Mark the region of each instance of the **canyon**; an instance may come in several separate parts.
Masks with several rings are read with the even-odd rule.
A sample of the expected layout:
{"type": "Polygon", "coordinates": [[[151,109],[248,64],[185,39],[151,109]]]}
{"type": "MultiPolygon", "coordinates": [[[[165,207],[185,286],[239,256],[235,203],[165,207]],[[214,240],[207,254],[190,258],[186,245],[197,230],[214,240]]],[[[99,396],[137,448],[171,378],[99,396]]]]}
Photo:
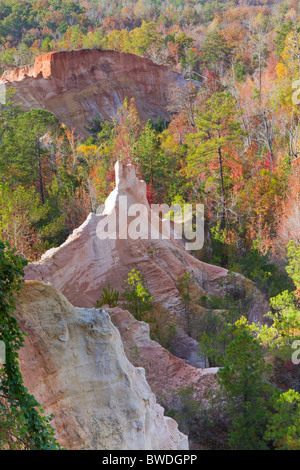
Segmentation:
{"type": "MultiPolygon", "coordinates": [[[[153,298],[161,318],[165,316],[165,323],[173,322],[178,328],[184,330],[187,326],[178,280],[188,271],[192,276],[191,301],[196,303],[202,295],[221,297],[232,294],[243,299],[248,312],[248,318],[252,321],[261,321],[269,307],[265,297],[253,283],[240,274],[234,273],[218,266],[214,266],[199,260],[190,252],[186,250],[183,240],[175,237],[172,227],[169,238],[163,238],[160,232],[160,239],[151,237],[134,239],[129,236],[111,237],[99,237],[99,227],[108,222],[109,218],[124,210],[122,205],[125,198],[128,207],[140,204],[145,210],[145,220],[149,221],[147,229],[151,232],[152,212],[146,197],[146,184],[136,176],[134,166],[117,162],[115,166],[116,186],[107,199],[101,213],[90,213],[85,222],[73,232],[61,246],[51,249],[44,253],[39,261],[30,263],[25,269],[25,279],[51,282],[55,288],[61,291],[74,306],[90,308],[94,307],[103,289],[109,284],[120,291],[128,273],[133,269],[140,271],[153,298]]],[[[205,309],[198,307],[198,314],[203,313],[205,309]]],[[[164,231],[163,224],[160,230],[164,231]]]]}
{"type": "Polygon", "coordinates": [[[50,52],[36,58],[33,66],[22,67],[5,72],[0,79],[0,83],[7,89],[14,87],[14,103],[21,104],[25,111],[35,108],[40,108],[49,110],[64,124],[70,129],[74,129],[80,137],[88,137],[89,133],[87,129],[94,119],[113,121],[117,116],[118,110],[125,98],[134,98],[140,118],[145,121],[149,119],[155,120],[161,118],[165,120],[169,118],[168,107],[172,91],[177,87],[181,88],[189,82],[181,75],[172,71],[167,66],[155,64],[151,60],[130,54],[116,51],[103,51],[95,50],[82,50],[50,52]]]}
{"type": "MultiPolygon", "coordinates": [[[[41,259],[26,266],[21,308],[19,312],[20,324],[29,337],[21,355],[21,368],[26,386],[38,399],[47,413],[54,413],[54,426],[59,440],[66,448],[117,449],[188,449],[188,439],[178,429],[176,422],[165,416],[162,406],[168,406],[177,392],[186,387],[192,387],[196,398],[203,404],[208,403],[208,394],[217,389],[216,368],[206,367],[198,350],[197,323],[200,318],[215,311],[201,306],[202,295],[223,297],[229,293],[243,300],[250,320],[261,321],[268,308],[266,298],[250,281],[243,276],[203,262],[187,251],[182,240],[174,238],[176,227],[172,227],[170,239],[112,239],[99,237],[98,225],[115,212],[121,212],[125,195],[129,206],[138,203],[145,207],[145,216],[148,221],[151,211],[146,196],[146,185],[136,177],[134,166],[116,162],[116,185],[98,214],[92,212],[83,224],[73,232],[63,244],[46,252],[41,259]],[[132,268],[140,271],[154,300],[152,314],[156,320],[160,333],[167,332],[170,325],[176,329],[176,339],[172,353],[152,339],[149,324],[134,318],[122,305],[122,295],[118,307],[97,309],[96,304],[104,287],[110,285],[121,292],[123,282],[132,268]],[[190,294],[192,335],[187,335],[187,318],[178,280],[187,270],[193,276],[190,294]]],[[[164,232],[163,223],[159,234],[164,232]]]]}
{"type": "MultiPolygon", "coordinates": [[[[198,346],[203,320],[212,314],[220,314],[220,309],[209,307],[203,299],[232,297],[242,304],[250,321],[262,322],[269,305],[266,298],[252,282],[241,275],[202,261],[202,248],[194,252],[187,249],[186,240],[177,236],[182,227],[176,223],[161,219],[150,207],[146,195],[146,183],[137,177],[134,166],[117,161],[115,167],[115,188],[96,212],[91,212],[83,224],[74,230],[63,244],[44,253],[40,259],[27,265],[25,269],[25,279],[17,314],[21,328],[27,335],[25,345],[20,354],[20,363],[25,385],[41,404],[47,414],[53,414],[53,425],[58,440],[66,449],[153,450],[186,450],[189,446],[188,437],[179,430],[177,423],[166,415],[165,410],[171,408],[173,397],[185,388],[191,387],[195,398],[204,406],[209,403],[209,395],[217,389],[217,367],[209,367],[198,346]],[[133,269],[140,273],[153,299],[150,318],[136,319],[126,308],[122,294],[124,281],[133,269]],[[97,302],[108,285],[120,293],[118,306],[97,308],[97,302]],[[143,208],[139,220],[140,237],[132,237],[123,229],[133,223],[133,215],[126,212],[138,205],[143,208]],[[188,315],[181,282],[187,272],[190,276],[188,315]],[[105,236],[104,227],[115,225],[120,237],[105,236]],[[175,334],[171,345],[169,335],[171,330],[175,334]]],[[[114,121],[125,98],[134,98],[141,120],[168,119],[172,92],[187,85],[188,81],[168,68],[141,57],[115,51],[78,50],[53,52],[37,57],[34,65],[5,72],[0,81],[7,89],[14,87],[14,103],[21,103],[25,111],[36,108],[47,109],[80,137],[89,137],[88,126],[96,119],[114,121]]],[[[204,245],[208,242],[203,231],[204,245]]]]}

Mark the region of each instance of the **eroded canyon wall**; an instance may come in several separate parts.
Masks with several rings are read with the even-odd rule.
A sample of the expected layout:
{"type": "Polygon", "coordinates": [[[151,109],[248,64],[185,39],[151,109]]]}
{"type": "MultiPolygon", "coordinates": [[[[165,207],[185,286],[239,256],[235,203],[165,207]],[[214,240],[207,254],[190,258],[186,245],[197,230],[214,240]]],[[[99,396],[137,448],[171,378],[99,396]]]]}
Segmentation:
{"type": "Polygon", "coordinates": [[[167,120],[169,116],[168,109],[171,91],[188,83],[183,76],[172,71],[167,66],[155,64],[151,60],[130,54],[114,51],[102,51],[95,49],[86,50],[51,52],[36,58],[34,66],[18,68],[4,73],[0,81],[8,88],[12,86],[15,90],[15,103],[22,103],[26,111],[35,108],[43,108],[49,110],[63,123],[71,129],[75,129],[80,136],[85,137],[89,135],[86,129],[95,118],[100,116],[104,120],[112,121],[117,115],[118,108],[122,105],[125,98],[134,98],[141,120],[162,118],[167,120]]]}
{"type": "Polygon", "coordinates": [[[21,370],[25,385],[42,405],[48,415],[54,414],[52,425],[56,431],[56,436],[60,444],[67,449],[150,450],[181,450],[188,449],[188,439],[178,429],[177,423],[170,418],[164,416],[164,410],[157,402],[145,378],[144,368],[133,366],[126,357],[118,329],[113,325],[108,314],[102,310],[81,308],[74,308],[61,293],[49,284],[32,281],[27,281],[22,288],[18,317],[21,328],[28,336],[20,353],[21,370]]]}
{"type": "MultiPolygon", "coordinates": [[[[39,261],[29,264],[25,269],[25,277],[29,280],[49,281],[65,295],[74,306],[89,308],[93,307],[108,284],[122,293],[122,285],[131,270],[136,269],[140,271],[154,300],[154,312],[161,329],[173,324],[179,332],[185,334],[187,323],[185,307],[179,285],[179,280],[187,271],[191,273],[193,281],[190,291],[195,325],[200,317],[210,313],[201,304],[201,298],[213,295],[221,298],[228,294],[244,302],[246,312],[250,321],[261,321],[269,308],[266,297],[255,287],[253,283],[240,274],[232,273],[221,267],[210,265],[199,260],[186,250],[183,241],[174,238],[164,239],[133,239],[128,236],[124,239],[116,238],[99,238],[98,227],[109,215],[123,210],[119,203],[127,197],[128,207],[135,203],[142,204],[146,211],[146,219],[151,212],[146,199],[146,185],[136,177],[133,165],[124,166],[120,161],[116,165],[116,187],[107,199],[104,210],[101,214],[91,213],[83,224],[71,234],[62,246],[50,250],[43,255],[39,261]]],[[[193,364],[203,366],[195,351],[197,345],[196,336],[186,338],[187,352],[179,351],[175,354],[193,364]]]]}

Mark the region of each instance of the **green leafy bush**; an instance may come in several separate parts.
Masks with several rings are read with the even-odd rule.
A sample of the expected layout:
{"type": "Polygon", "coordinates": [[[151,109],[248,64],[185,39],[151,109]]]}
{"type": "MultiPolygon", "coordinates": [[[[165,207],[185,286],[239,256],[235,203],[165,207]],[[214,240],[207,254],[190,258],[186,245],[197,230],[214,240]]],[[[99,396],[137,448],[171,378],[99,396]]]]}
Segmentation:
{"type": "Polygon", "coordinates": [[[123,306],[127,309],[134,315],[137,320],[141,321],[145,312],[151,310],[152,306],[153,299],[148,290],[144,285],[144,281],[140,272],[134,269],[128,273],[128,276],[123,285],[123,294],[127,302],[123,306]]]}

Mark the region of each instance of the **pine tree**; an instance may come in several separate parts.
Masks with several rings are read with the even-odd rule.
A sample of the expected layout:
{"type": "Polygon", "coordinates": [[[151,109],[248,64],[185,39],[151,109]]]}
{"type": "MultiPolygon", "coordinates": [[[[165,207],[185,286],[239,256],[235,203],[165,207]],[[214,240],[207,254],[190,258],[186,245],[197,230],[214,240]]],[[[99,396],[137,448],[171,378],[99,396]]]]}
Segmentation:
{"type": "Polygon", "coordinates": [[[0,150],[0,162],[2,171],[10,178],[11,183],[16,182],[31,185],[35,184],[39,190],[42,203],[46,202],[44,178],[45,179],[44,167],[49,167],[50,161],[48,153],[40,140],[45,134],[54,132],[59,130],[59,122],[51,112],[40,109],[34,109],[17,117],[12,123],[12,127],[2,139],[3,146],[0,150]]]}
{"type": "Polygon", "coordinates": [[[226,220],[226,188],[225,184],[226,178],[225,170],[230,169],[230,164],[234,157],[233,147],[239,146],[244,132],[241,128],[240,122],[235,119],[237,113],[232,95],[225,93],[216,92],[212,96],[196,109],[195,118],[196,132],[190,134],[187,138],[189,148],[188,159],[188,166],[195,172],[204,172],[210,174],[217,168],[221,198],[221,229],[225,228],[226,220]]]}
{"type": "Polygon", "coordinates": [[[270,418],[271,407],[270,402],[274,392],[270,385],[266,381],[268,370],[259,344],[248,331],[242,329],[226,349],[226,359],[223,367],[218,371],[218,379],[226,400],[228,408],[232,417],[232,427],[229,433],[229,444],[232,449],[237,450],[265,450],[269,448],[263,438],[266,425],[270,418]]]}

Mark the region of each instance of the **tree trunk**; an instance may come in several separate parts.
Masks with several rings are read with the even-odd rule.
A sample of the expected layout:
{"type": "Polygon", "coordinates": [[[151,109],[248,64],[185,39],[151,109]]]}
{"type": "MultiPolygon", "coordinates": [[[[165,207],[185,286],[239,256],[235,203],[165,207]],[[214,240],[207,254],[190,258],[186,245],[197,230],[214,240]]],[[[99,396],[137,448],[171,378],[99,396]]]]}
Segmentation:
{"type": "Polygon", "coordinates": [[[42,204],[45,204],[45,200],[43,184],[42,173],[41,162],[40,147],[39,138],[37,141],[37,147],[38,165],[38,171],[39,181],[41,200],[42,204]]]}
{"type": "Polygon", "coordinates": [[[221,224],[220,228],[223,229],[225,228],[226,220],[225,201],[224,179],[223,176],[223,166],[222,157],[221,148],[218,149],[219,161],[220,176],[221,190],[222,212],[221,220],[221,224]]]}

